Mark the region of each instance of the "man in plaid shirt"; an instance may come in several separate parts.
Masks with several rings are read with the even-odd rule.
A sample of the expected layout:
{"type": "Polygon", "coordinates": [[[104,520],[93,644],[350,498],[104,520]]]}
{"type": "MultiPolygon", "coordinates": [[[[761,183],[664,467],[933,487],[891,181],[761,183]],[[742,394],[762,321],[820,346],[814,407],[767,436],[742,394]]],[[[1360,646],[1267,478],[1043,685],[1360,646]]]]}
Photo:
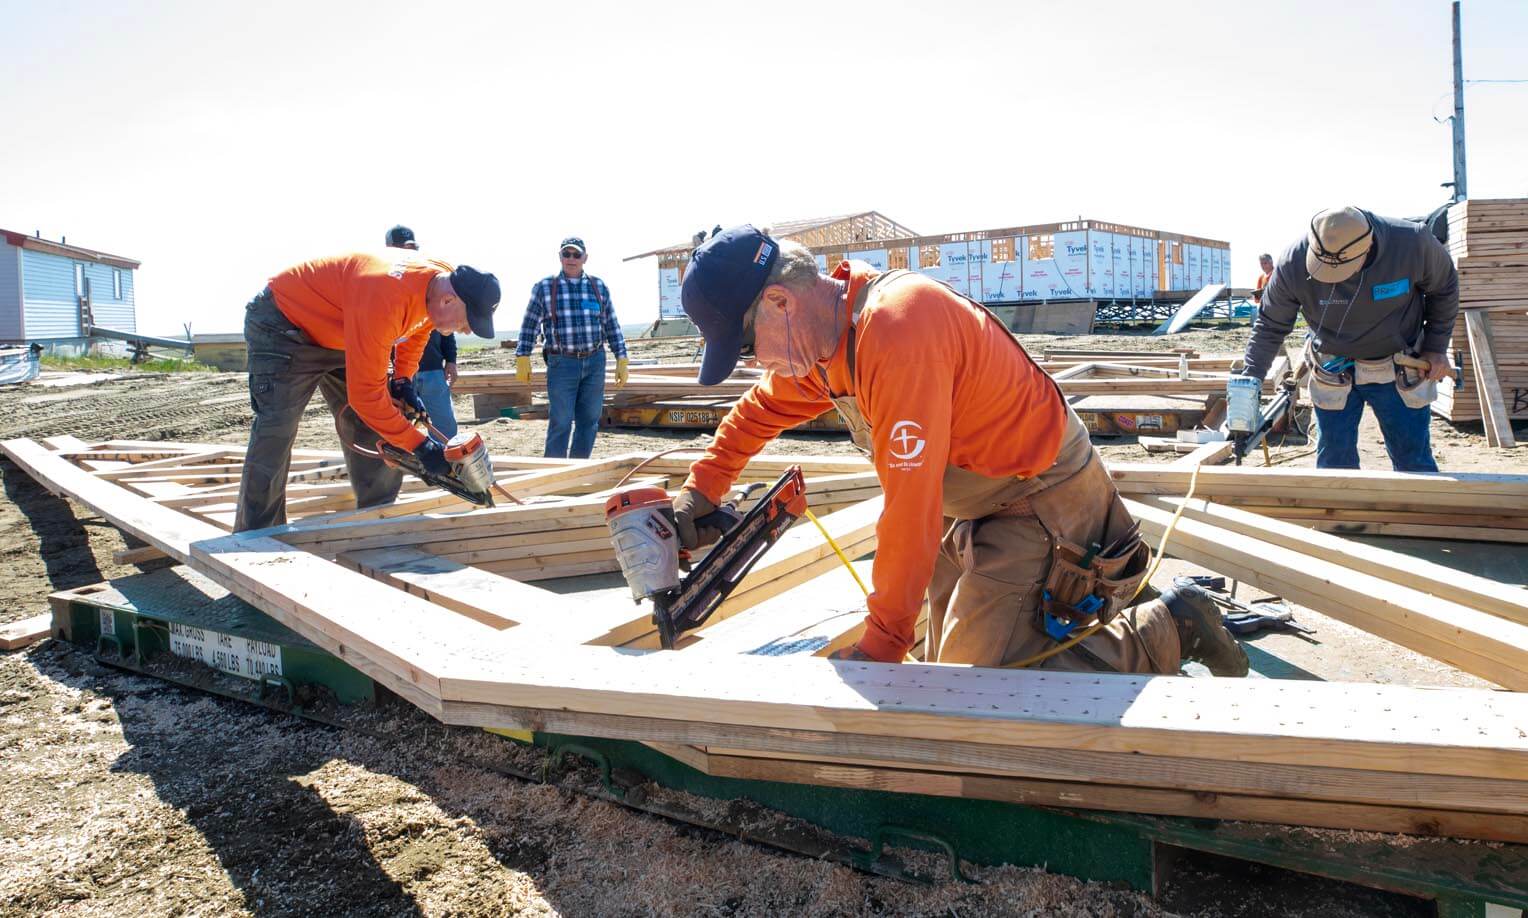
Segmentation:
{"type": "Polygon", "coordinates": [[[607,343],[616,360],[616,389],[625,385],[628,375],[628,354],[606,283],[584,271],[586,248],[581,237],[564,238],[560,248],[561,272],[536,282],[527,306],[516,350],[516,370],[519,381],[529,383],[531,376],[531,354],[539,334],[544,343],[549,407],[549,421],[543,456],[551,458],[587,458],[591,454],[603,403],[605,372],[604,347],[607,343]]]}

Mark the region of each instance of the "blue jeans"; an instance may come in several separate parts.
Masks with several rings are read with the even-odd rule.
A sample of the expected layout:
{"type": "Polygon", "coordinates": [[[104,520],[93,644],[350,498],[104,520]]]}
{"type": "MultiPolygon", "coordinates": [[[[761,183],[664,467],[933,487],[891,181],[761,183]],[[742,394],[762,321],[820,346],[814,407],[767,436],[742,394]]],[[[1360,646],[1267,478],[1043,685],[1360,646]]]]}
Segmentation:
{"type": "Polygon", "coordinates": [[[603,405],[605,365],[605,353],[601,351],[583,358],[552,354],[547,356],[547,388],[549,403],[549,420],[544,453],[546,458],[588,458],[591,454],[603,405]]]}
{"type": "Polygon", "coordinates": [[[419,370],[414,377],[414,385],[417,393],[425,404],[431,423],[435,427],[448,439],[457,434],[458,426],[455,418],[450,389],[446,382],[444,370],[419,370]]]}
{"type": "Polygon", "coordinates": [[[1370,406],[1380,426],[1394,470],[1409,472],[1438,472],[1430,447],[1430,407],[1412,408],[1405,405],[1392,382],[1353,385],[1345,407],[1338,411],[1314,409],[1320,426],[1316,448],[1317,468],[1356,469],[1360,467],[1357,445],[1359,424],[1365,403],[1370,406]]]}

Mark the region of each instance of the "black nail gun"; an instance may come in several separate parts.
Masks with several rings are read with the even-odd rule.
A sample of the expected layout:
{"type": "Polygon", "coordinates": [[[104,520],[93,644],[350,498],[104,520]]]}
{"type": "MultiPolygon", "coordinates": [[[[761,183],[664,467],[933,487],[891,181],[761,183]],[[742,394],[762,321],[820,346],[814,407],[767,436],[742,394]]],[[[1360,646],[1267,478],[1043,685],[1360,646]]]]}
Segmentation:
{"type": "Polygon", "coordinates": [[[728,505],[699,520],[696,524],[726,527],[723,535],[682,581],[679,577],[680,563],[689,557],[680,547],[669,495],[664,489],[645,485],[617,492],[606,502],[606,519],[619,562],[636,601],[651,599],[654,605],[653,617],[663,649],[673,649],[679,637],[703,624],[785,531],[807,512],[805,481],[800,466],[791,466],[749,512],[739,517],[728,505]]]}
{"type": "Polygon", "coordinates": [[[377,454],[382,461],[409,474],[430,485],[447,491],[477,506],[494,507],[493,490],[498,488],[493,479],[491,461],[480,435],[474,432],[469,435],[460,435],[447,443],[444,452],[452,470],[452,475],[442,476],[429,472],[415,455],[384,440],[377,441],[377,454]]]}

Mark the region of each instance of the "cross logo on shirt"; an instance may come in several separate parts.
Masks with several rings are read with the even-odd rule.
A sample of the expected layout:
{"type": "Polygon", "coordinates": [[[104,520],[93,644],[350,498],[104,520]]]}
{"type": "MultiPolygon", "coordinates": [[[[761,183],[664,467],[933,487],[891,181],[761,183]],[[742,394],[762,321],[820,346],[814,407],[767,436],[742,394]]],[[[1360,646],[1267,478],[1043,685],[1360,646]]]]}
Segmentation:
{"type": "Polygon", "coordinates": [[[923,451],[926,445],[926,440],[917,434],[921,429],[921,425],[911,420],[901,420],[894,425],[888,439],[894,445],[891,452],[894,457],[903,460],[910,460],[919,456],[923,451]]]}

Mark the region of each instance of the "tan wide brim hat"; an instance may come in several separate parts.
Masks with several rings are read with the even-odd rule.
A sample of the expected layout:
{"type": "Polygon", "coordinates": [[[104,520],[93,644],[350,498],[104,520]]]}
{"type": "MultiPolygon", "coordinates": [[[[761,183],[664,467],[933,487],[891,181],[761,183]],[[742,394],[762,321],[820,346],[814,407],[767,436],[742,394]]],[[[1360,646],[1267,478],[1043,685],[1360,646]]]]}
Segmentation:
{"type": "Polygon", "coordinates": [[[1367,216],[1358,209],[1351,206],[1324,210],[1311,219],[1307,242],[1306,264],[1308,273],[1314,280],[1324,283],[1338,283],[1346,280],[1358,272],[1368,255],[1373,242],[1372,226],[1367,216]]]}

